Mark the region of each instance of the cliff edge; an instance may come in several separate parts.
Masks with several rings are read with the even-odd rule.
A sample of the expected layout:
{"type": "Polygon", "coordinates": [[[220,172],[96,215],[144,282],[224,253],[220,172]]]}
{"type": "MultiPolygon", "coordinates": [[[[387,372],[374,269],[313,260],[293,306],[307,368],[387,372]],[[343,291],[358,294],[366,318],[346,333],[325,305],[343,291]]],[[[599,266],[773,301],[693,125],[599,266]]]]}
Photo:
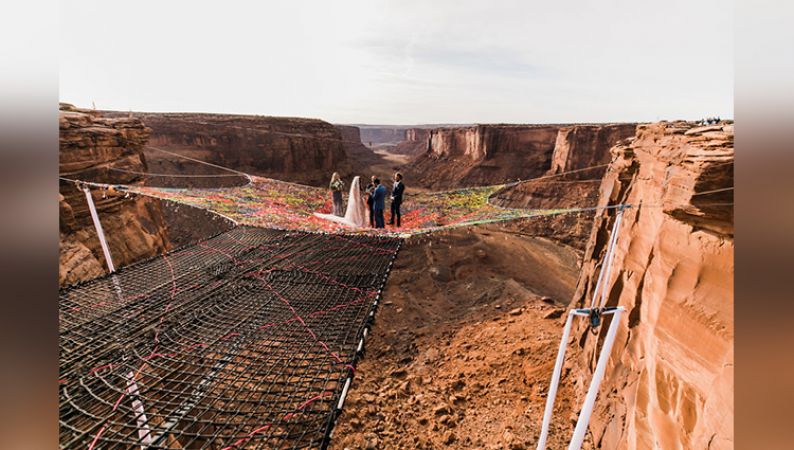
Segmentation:
{"type": "MultiPolygon", "coordinates": [[[[607,124],[603,125],[576,125],[563,127],[558,131],[553,152],[548,163],[550,167],[538,180],[531,180],[507,187],[496,193],[492,201],[496,205],[515,208],[547,209],[589,208],[597,205],[599,194],[599,184],[611,159],[610,149],[616,144],[635,135],[637,124],[607,124]]],[[[537,217],[506,226],[526,234],[549,237],[581,251],[585,248],[593,223],[594,211],[586,209],[580,212],[537,217]]]]}
{"type": "MultiPolygon", "coordinates": [[[[254,175],[319,186],[325,186],[334,171],[348,178],[353,170],[347,154],[340,129],[327,122],[317,119],[247,115],[195,113],[106,112],[115,117],[129,114],[142,120],[151,130],[149,146],[254,175]]],[[[187,163],[183,158],[147,149],[146,156],[153,160],[154,167],[161,166],[170,173],[193,173],[202,167],[187,163]]]]}
{"type": "MultiPolygon", "coordinates": [[[[105,118],[93,111],[81,110],[67,104],[61,104],[59,116],[59,172],[68,178],[107,183],[134,184],[141,182],[141,176],[127,172],[108,171],[107,167],[122,168],[129,171],[143,172],[147,169],[142,150],[151,131],[138,118],[105,118]]],[[[170,248],[163,211],[159,202],[140,197],[126,197],[112,193],[104,193],[92,188],[92,194],[108,243],[114,264],[119,267],[137,260],[158,254],[170,248]]],[[[84,193],[69,182],[61,181],[59,197],[59,282],[61,286],[92,278],[106,273],[107,267],[91,218],[84,193]]]]}
{"type": "MultiPolygon", "coordinates": [[[[590,425],[596,447],[613,449],[668,448],[728,449],[733,447],[733,270],[733,123],[702,127],[683,122],[664,122],[639,126],[635,140],[612,148],[613,159],[599,188],[599,206],[628,204],[617,241],[606,306],[624,306],[628,312],[621,323],[590,425]]],[[[589,304],[616,211],[611,209],[598,212],[584,255],[583,268],[572,303],[576,307],[589,304]]],[[[580,327],[577,340],[582,349],[582,359],[569,363],[581,400],[591,377],[597,350],[608,327],[603,325],[596,336],[580,327]]]]}

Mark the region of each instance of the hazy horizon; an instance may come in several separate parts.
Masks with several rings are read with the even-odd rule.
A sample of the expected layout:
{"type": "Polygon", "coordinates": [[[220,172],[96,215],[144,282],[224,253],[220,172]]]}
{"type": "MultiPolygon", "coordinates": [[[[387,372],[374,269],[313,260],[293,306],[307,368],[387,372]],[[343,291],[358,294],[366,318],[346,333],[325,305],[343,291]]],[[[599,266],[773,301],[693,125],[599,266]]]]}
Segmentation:
{"type": "Polygon", "coordinates": [[[639,122],[666,119],[699,119],[706,116],[733,118],[733,2],[674,0],[661,6],[624,1],[591,1],[532,5],[525,2],[438,1],[429,4],[413,1],[292,2],[288,3],[183,1],[156,2],[145,0],[131,5],[93,0],[62,0],[60,11],[60,100],[80,107],[126,111],[227,113],[316,118],[339,124],[415,125],[420,124],[639,122]]]}

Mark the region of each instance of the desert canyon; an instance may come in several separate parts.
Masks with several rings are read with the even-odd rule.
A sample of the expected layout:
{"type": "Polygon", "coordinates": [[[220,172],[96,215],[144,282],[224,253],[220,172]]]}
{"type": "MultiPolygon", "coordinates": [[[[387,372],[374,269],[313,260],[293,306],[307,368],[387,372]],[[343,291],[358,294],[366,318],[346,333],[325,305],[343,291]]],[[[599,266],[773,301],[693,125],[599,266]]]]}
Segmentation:
{"type": "MultiPolygon", "coordinates": [[[[212,114],[95,111],[60,104],[60,171],[63,177],[110,184],[210,188],[247,184],[246,177],[194,162],[188,157],[243,173],[322,187],[335,170],[345,178],[402,171],[409,190],[435,191],[489,185],[503,185],[488,201],[503,208],[577,211],[509,222],[472,226],[407,239],[385,285],[382,303],[343,411],[334,428],[330,449],[414,448],[527,449],[535,447],[566,310],[589,304],[617,211],[606,205],[628,204],[617,240],[607,305],[626,307],[583,448],[624,449],[733,449],[733,122],[702,126],[689,122],[582,124],[471,124],[416,127],[334,124],[318,119],[212,114]],[[213,175],[205,178],[181,178],[177,175],[213,175]]],[[[230,221],[203,210],[147,197],[94,189],[93,195],[116,267],[124,267],[232,228],[230,221]]],[[[68,181],[60,182],[60,286],[65,287],[103,275],[107,270],[83,193],[68,181]]],[[[594,334],[580,322],[571,337],[548,448],[566,448],[607,327],[594,334]]]]}

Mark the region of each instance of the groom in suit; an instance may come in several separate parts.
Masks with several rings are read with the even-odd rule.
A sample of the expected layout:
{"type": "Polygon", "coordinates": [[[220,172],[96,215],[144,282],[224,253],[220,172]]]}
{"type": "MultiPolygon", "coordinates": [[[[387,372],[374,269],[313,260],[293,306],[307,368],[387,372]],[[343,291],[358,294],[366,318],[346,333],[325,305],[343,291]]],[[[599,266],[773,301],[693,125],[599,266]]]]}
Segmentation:
{"type": "Polygon", "coordinates": [[[375,219],[373,207],[373,195],[372,197],[373,192],[376,187],[374,181],[376,177],[372,174],[370,183],[366,186],[365,191],[367,198],[367,204],[369,213],[369,217],[370,227],[375,228],[375,219]]]}
{"type": "Polygon", "coordinates": [[[375,228],[384,228],[385,226],[384,214],[385,204],[386,188],[381,184],[379,179],[375,178],[373,181],[375,188],[372,192],[373,209],[375,221],[375,228]]]}
{"type": "Polygon", "coordinates": [[[395,216],[396,218],[396,226],[401,227],[401,213],[400,209],[403,198],[403,195],[405,187],[402,180],[403,178],[402,173],[398,172],[394,174],[393,181],[394,179],[391,196],[391,212],[389,225],[395,225],[395,216]]]}

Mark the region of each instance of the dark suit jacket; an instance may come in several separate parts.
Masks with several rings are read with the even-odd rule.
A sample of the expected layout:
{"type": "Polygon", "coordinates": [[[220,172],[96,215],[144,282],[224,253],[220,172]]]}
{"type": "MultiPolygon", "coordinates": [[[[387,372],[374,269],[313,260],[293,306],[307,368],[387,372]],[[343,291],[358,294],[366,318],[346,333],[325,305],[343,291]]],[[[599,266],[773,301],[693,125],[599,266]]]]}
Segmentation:
{"type": "Polygon", "coordinates": [[[367,194],[367,203],[370,208],[373,206],[373,202],[372,191],[374,190],[375,186],[375,185],[371,183],[366,186],[365,191],[367,194]]]}
{"type": "Polygon", "coordinates": [[[386,188],[382,184],[377,186],[377,188],[373,191],[372,195],[373,203],[373,210],[385,210],[385,204],[386,188]]]}
{"type": "Polygon", "coordinates": [[[391,198],[392,196],[392,202],[400,205],[403,199],[403,194],[405,187],[404,183],[401,181],[395,183],[392,188],[391,198]]]}

